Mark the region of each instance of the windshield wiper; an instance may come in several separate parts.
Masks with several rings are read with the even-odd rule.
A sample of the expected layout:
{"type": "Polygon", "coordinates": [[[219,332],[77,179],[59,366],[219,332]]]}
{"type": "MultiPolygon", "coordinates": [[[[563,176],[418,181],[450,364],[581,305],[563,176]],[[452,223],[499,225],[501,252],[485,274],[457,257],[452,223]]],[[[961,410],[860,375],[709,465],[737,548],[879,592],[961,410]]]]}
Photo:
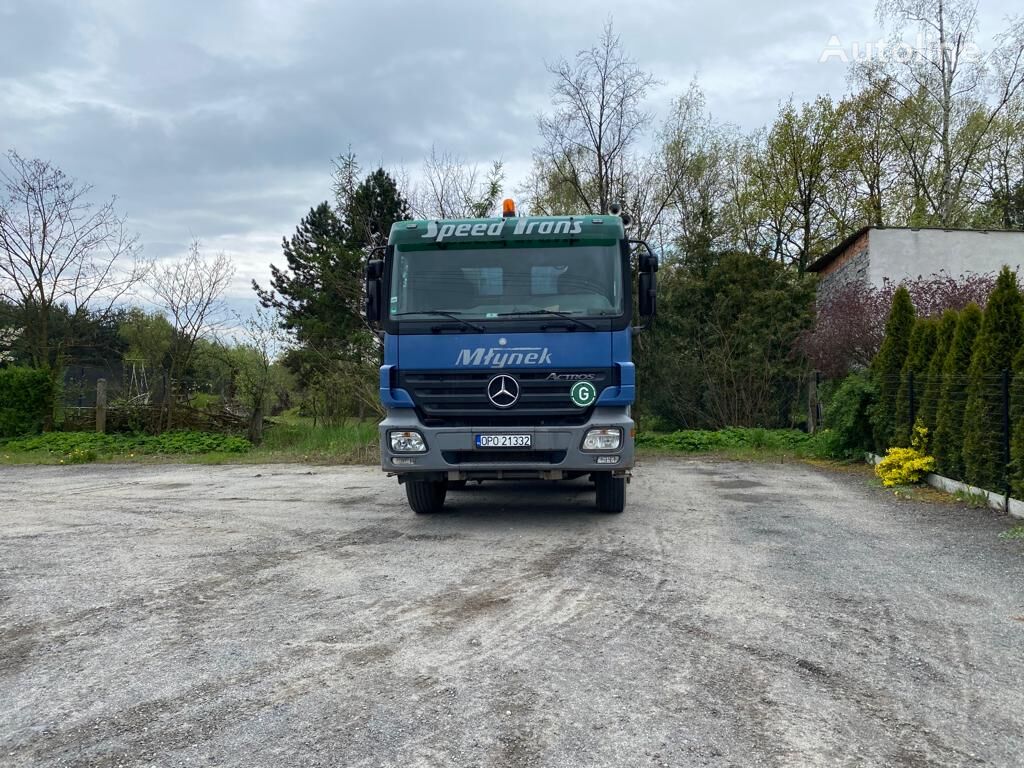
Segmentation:
{"type": "Polygon", "coordinates": [[[414,311],[394,313],[391,317],[397,317],[415,315],[419,315],[440,316],[448,318],[458,323],[464,328],[468,328],[481,333],[485,332],[485,328],[477,324],[468,321],[458,316],[458,313],[446,311],[431,310],[429,311],[414,311]]]}
{"type": "Polygon", "coordinates": [[[552,315],[566,319],[588,330],[596,330],[595,326],[578,319],[567,313],[559,311],[544,309],[538,309],[539,310],[518,311],[499,313],[499,316],[519,316],[542,315],[552,315]]]}

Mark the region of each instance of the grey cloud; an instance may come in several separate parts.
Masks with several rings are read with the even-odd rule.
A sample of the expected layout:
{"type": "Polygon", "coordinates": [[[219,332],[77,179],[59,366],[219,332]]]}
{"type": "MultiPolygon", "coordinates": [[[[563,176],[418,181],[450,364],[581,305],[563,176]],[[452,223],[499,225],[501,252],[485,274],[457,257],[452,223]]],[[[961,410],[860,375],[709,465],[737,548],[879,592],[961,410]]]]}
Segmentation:
{"type": "MultiPolygon", "coordinates": [[[[462,0],[451,2],[282,2],[183,0],[173,3],[136,3],[113,0],[0,0],[0,145],[52,160],[70,173],[95,184],[99,195],[119,194],[122,208],[141,232],[149,255],[162,256],[181,251],[192,235],[234,250],[241,266],[263,279],[267,262],[280,257],[276,243],[310,207],[330,195],[329,159],[352,145],[365,166],[403,164],[413,173],[432,143],[480,163],[502,156],[511,168],[526,169],[536,137],[534,113],[546,103],[550,84],[543,64],[593,44],[610,13],[627,49],[646,67],[672,83],[685,83],[696,72],[708,85],[709,106],[716,115],[750,129],[770,119],[778,100],[843,89],[843,70],[816,63],[821,48],[833,32],[870,33],[871,8],[854,0],[828,6],[805,0],[780,7],[744,0],[707,3],[649,0],[561,3],[545,0],[487,4],[462,0]]],[[[653,103],[662,110],[674,92],[665,87],[653,103]]]]}

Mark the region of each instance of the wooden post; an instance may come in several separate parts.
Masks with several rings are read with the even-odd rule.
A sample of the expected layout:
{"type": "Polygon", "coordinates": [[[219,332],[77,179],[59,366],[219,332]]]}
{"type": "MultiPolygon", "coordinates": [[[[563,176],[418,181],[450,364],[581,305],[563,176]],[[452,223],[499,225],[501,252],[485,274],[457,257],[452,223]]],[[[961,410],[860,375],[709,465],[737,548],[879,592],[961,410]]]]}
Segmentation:
{"type": "Polygon", "coordinates": [[[106,381],[103,377],[97,380],[95,415],[96,419],[96,433],[105,433],[106,421],[107,397],[106,381]]]}

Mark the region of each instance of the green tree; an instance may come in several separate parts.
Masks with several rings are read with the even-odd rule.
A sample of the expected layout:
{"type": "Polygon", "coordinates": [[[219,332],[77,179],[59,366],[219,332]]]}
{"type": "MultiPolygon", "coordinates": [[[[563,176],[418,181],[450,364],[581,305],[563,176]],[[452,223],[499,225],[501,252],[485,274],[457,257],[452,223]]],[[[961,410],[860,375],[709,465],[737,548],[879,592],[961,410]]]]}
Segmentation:
{"type": "Polygon", "coordinates": [[[976,304],[971,303],[958,313],[956,326],[949,350],[942,364],[942,376],[932,451],[936,458],[940,472],[953,478],[962,478],[964,474],[962,450],[964,410],[967,396],[967,381],[975,341],[982,322],[982,312],[976,304]]]}
{"type": "Polygon", "coordinates": [[[918,411],[920,420],[927,429],[930,440],[934,440],[942,380],[943,367],[950,350],[957,325],[958,314],[955,310],[950,309],[945,312],[937,324],[934,351],[928,363],[922,384],[923,388],[918,411]]]}
{"type": "Polygon", "coordinates": [[[1016,274],[1008,267],[1004,267],[997,278],[996,285],[984,311],[981,327],[975,345],[970,367],[965,415],[963,455],[966,481],[972,485],[998,491],[1005,479],[1005,466],[1001,436],[1003,427],[1001,389],[1001,379],[1004,370],[1010,369],[1021,345],[1023,300],[1017,285],[1016,274]]]}
{"type": "Polygon", "coordinates": [[[773,251],[777,258],[791,260],[802,273],[811,261],[826,250],[831,241],[842,234],[848,226],[829,197],[838,188],[834,183],[842,164],[835,162],[839,148],[836,142],[841,120],[830,97],[818,97],[814,102],[802,104],[798,109],[791,101],[783,106],[767,134],[762,152],[754,163],[755,172],[765,182],[759,185],[764,196],[761,204],[768,210],[774,207],[777,214],[766,219],[783,225],[770,235],[775,242],[773,251]]]}
{"type": "Polygon", "coordinates": [[[1011,450],[1010,479],[1011,491],[1014,497],[1019,499],[1024,498],[1024,347],[1022,347],[1015,357],[1013,363],[1013,376],[1011,396],[1011,450]]]}
{"type": "Polygon", "coordinates": [[[344,225],[346,247],[360,249],[385,242],[394,222],[410,218],[408,203],[401,193],[395,180],[383,168],[378,168],[364,179],[353,191],[351,195],[341,195],[338,199],[338,213],[344,225]]]}
{"type": "Polygon", "coordinates": [[[284,270],[271,263],[271,290],[264,290],[253,280],[253,286],[263,307],[277,310],[283,328],[294,333],[298,343],[315,347],[333,346],[347,343],[362,329],[361,306],[362,255],[360,251],[347,245],[345,229],[339,217],[326,201],[311,210],[300,222],[294,235],[283,240],[282,247],[287,266],[284,270]]]}
{"type": "Polygon", "coordinates": [[[663,314],[651,333],[641,336],[637,359],[643,384],[642,414],[661,428],[715,428],[727,426],[792,426],[803,403],[800,393],[806,366],[791,355],[796,338],[812,321],[814,282],[781,265],[745,253],[710,254],[663,269],[663,314]]]}
{"type": "Polygon", "coordinates": [[[896,406],[896,428],[893,445],[909,447],[914,426],[911,422],[911,411],[913,406],[915,422],[920,416],[928,366],[936,348],[937,322],[930,318],[918,318],[915,322],[912,330],[906,359],[901,374],[896,406]]]}
{"type": "Polygon", "coordinates": [[[883,341],[878,354],[872,362],[871,370],[877,386],[878,397],[871,415],[876,450],[881,453],[893,445],[898,425],[897,412],[902,370],[907,358],[915,317],[915,312],[909,293],[902,285],[894,293],[892,305],[886,325],[883,341]]]}

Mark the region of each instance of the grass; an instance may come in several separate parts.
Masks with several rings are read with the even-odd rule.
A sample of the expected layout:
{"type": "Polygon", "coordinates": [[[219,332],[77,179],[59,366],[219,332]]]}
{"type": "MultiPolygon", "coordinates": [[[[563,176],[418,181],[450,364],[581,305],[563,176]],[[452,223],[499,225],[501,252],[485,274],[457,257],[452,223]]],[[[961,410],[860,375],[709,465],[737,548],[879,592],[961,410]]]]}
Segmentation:
{"type": "Polygon", "coordinates": [[[299,462],[325,463],[370,464],[377,462],[377,424],[366,422],[356,422],[341,426],[313,426],[311,420],[294,417],[287,417],[275,421],[266,428],[263,442],[256,447],[242,437],[192,431],[174,431],[155,436],[136,434],[100,434],[89,432],[48,433],[41,435],[0,441],[0,464],[77,464],[97,462],[158,462],[169,461],[212,464],[229,463],[299,462]]]}
{"type": "Polygon", "coordinates": [[[337,426],[313,426],[311,420],[298,417],[282,417],[265,430],[263,442],[246,456],[246,461],[260,462],[299,461],[319,463],[374,464],[379,460],[377,440],[378,434],[376,422],[366,421],[337,426]]]}
{"type": "Polygon", "coordinates": [[[637,435],[636,445],[641,454],[710,454],[722,458],[735,460],[776,462],[790,460],[801,460],[831,464],[837,457],[832,454],[826,433],[814,435],[791,429],[737,428],[728,428],[719,430],[684,430],[668,433],[642,432],[637,435]]]}
{"type": "Polygon", "coordinates": [[[1024,525],[1018,525],[1003,532],[998,535],[1000,539],[1007,540],[1024,540],[1024,525]]]}
{"type": "Polygon", "coordinates": [[[976,508],[988,508],[988,498],[984,493],[958,490],[951,495],[955,500],[968,506],[976,508]]]}

